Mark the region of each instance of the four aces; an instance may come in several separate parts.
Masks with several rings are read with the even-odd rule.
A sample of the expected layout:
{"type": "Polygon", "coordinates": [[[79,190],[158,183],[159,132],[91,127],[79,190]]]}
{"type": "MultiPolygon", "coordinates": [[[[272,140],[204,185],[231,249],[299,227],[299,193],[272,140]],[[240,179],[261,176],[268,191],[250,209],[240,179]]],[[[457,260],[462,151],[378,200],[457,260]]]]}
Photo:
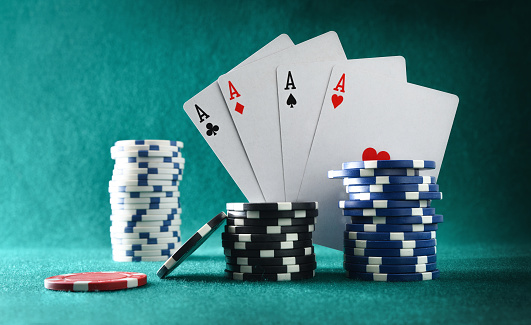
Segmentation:
{"type": "MultiPolygon", "coordinates": [[[[314,233],[315,243],[337,249],[343,249],[342,234],[346,220],[337,206],[337,200],[349,200],[340,183],[328,180],[327,171],[339,168],[344,161],[361,160],[367,148],[384,148],[396,159],[427,159],[436,161],[440,168],[457,106],[458,97],[407,83],[405,59],[399,56],[347,60],[336,32],[329,32],[297,45],[293,44],[287,35],[279,36],[184,104],[185,111],[248,200],[253,202],[314,201],[319,203],[319,224],[314,233]]],[[[431,171],[435,177],[439,169],[431,171]]]]}

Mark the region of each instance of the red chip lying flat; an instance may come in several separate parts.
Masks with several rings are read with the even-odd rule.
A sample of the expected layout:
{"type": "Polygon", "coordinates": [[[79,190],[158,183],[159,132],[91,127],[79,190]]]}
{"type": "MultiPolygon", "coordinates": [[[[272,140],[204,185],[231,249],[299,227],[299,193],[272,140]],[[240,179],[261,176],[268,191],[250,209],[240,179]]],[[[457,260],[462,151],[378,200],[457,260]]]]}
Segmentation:
{"type": "Polygon", "coordinates": [[[51,277],[44,279],[44,287],[51,290],[68,291],[105,291],[118,290],[139,287],[145,285],[147,282],[147,277],[144,273],[126,272],[83,272],[85,273],[64,274],[51,277]]]}

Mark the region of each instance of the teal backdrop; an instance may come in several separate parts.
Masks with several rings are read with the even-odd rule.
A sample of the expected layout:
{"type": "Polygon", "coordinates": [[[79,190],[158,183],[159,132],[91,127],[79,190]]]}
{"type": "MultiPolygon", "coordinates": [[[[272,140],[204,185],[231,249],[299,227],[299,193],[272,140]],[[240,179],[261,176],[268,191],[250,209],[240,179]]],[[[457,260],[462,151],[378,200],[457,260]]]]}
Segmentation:
{"type": "Polygon", "coordinates": [[[531,93],[530,89],[531,6],[524,2],[502,1],[169,1],[4,1],[0,1],[0,236],[1,267],[0,306],[6,323],[59,322],[56,315],[65,311],[63,322],[154,322],[180,315],[182,323],[232,321],[246,324],[252,314],[256,323],[307,323],[333,320],[349,323],[350,311],[358,310],[358,322],[424,323],[429,315],[431,322],[529,322],[531,213],[529,209],[531,93]],[[331,30],[337,31],[348,59],[400,55],[406,59],[409,82],[455,94],[461,98],[438,181],[445,199],[435,205],[445,219],[437,235],[441,268],[447,277],[426,286],[374,284],[345,281],[341,274],[341,253],[322,248],[323,281],[306,285],[236,285],[222,280],[223,260],[219,233],[205,244],[183,272],[190,276],[163,282],[153,276],[160,263],[135,265],[110,262],[108,182],[114,169],[109,149],[115,141],[126,139],[169,139],[183,141],[186,166],[180,188],[184,239],[232,202],[244,201],[244,197],[181,107],[184,102],[278,35],[286,32],[296,44],[331,30]],[[154,283],[149,287],[112,294],[77,295],[45,291],[42,280],[56,274],[103,269],[143,270],[154,283]],[[165,300],[162,295],[182,303],[168,303],[156,313],[140,312],[138,307],[149,298],[153,305],[165,300]],[[244,297],[249,308],[263,306],[260,312],[229,313],[243,303],[235,297],[244,297]],[[375,306],[380,300],[404,317],[390,315],[375,306]],[[407,309],[403,301],[417,304],[418,313],[407,309]],[[77,320],[75,311],[87,313],[91,318],[77,320]],[[431,315],[436,305],[442,316],[431,315]],[[429,303],[418,298],[429,293],[429,303]],[[306,312],[305,316],[294,316],[294,311],[306,312]],[[301,307],[293,299],[308,304],[301,307]]]}

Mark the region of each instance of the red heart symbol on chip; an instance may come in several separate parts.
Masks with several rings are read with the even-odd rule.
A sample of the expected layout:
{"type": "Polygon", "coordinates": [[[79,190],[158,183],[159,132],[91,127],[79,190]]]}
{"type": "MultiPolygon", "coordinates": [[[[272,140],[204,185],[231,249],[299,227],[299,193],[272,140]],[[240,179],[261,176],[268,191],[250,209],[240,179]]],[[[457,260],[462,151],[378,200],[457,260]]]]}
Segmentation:
{"type": "Polygon", "coordinates": [[[338,107],[343,101],[343,96],[338,95],[334,94],[331,99],[332,99],[332,104],[333,102],[334,109],[338,107]]]}
{"type": "Polygon", "coordinates": [[[390,155],[385,151],[380,151],[378,154],[377,151],[373,148],[370,147],[365,149],[362,155],[362,159],[363,161],[374,160],[390,160],[390,155]]]}

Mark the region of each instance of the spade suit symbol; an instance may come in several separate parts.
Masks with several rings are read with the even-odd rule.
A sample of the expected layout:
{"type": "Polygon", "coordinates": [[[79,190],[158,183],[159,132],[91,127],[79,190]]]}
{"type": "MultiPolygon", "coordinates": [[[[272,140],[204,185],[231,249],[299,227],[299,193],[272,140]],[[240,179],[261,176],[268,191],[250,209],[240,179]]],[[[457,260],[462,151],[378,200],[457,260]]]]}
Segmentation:
{"type": "Polygon", "coordinates": [[[287,102],[286,102],[289,107],[290,105],[290,108],[293,108],[297,103],[297,102],[294,96],[290,93],[289,98],[288,96],[287,102]]]}

